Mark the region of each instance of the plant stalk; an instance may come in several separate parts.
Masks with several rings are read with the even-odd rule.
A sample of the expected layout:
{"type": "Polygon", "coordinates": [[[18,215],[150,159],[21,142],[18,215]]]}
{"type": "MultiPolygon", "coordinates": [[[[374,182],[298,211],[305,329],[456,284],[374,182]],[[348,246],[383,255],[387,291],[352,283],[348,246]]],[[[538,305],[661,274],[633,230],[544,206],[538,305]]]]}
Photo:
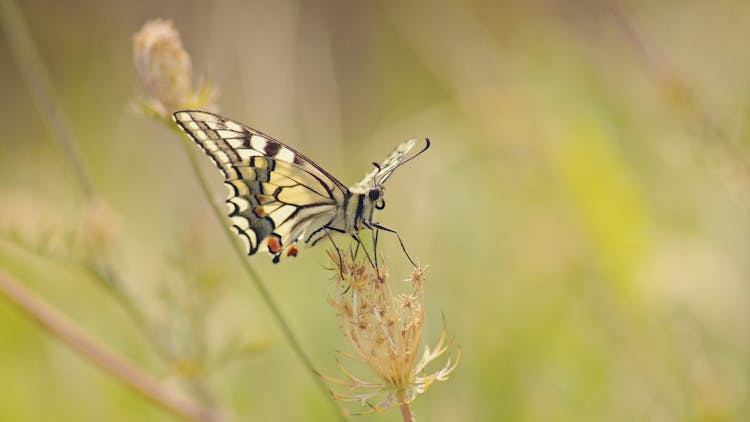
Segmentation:
{"type": "Polygon", "coordinates": [[[397,394],[397,398],[400,402],[399,407],[401,412],[402,420],[405,422],[416,422],[413,415],[409,403],[404,399],[406,399],[405,395],[403,391],[399,391],[397,394]]]}
{"type": "Polygon", "coordinates": [[[64,120],[63,115],[57,103],[51,81],[34,43],[23,15],[17,3],[13,0],[0,0],[0,25],[4,30],[9,46],[34,103],[51,135],[55,139],[85,196],[90,199],[94,193],[93,185],[77,150],[74,136],[64,120]]]}
{"type": "Polygon", "coordinates": [[[213,422],[224,421],[225,417],[217,410],[204,407],[164,387],[155,379],[142,371],[93,338],[72,320],[48,304],[41,298],[8,276],[0,273],[0,293],[27,316],[36,322],[45,330],[111,375],[150,401],[182,419],[200,422],[213,422]]]}

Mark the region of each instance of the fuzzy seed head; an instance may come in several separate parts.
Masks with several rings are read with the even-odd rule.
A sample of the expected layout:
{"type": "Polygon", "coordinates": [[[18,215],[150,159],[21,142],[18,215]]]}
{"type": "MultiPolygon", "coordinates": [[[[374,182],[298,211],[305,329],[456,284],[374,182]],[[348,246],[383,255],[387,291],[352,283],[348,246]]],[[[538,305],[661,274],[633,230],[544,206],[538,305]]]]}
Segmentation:
{"type": "Polygon", "coordinates": [[[142,105],[147,112],[167,119],[171,113],[179,109],[194,108],[209,109],[213,108],[214,95],[213,91],[204,86],[199,89],[194,89],[192,79],[192,67],[190,57],[183,47],[180,36],[171,21],[162,19],[157,19],[146,23],[143,27],[134,37],[134,57],[135,65],[143,92],[142,105]]]}

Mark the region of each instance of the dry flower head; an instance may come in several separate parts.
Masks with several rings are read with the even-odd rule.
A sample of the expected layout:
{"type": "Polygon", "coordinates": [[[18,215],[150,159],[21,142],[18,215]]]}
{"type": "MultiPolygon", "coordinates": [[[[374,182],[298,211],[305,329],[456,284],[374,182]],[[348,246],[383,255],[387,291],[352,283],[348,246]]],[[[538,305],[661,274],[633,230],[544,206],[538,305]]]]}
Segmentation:
{"type": "Polygon", "coordinates": [[[156,19],[146,23],[143,27],[134,37],[134,59],[143,94],[140,102],[146,112],[162,118],[169,118],[172,112],[182,109],[199,108],[209,110],[214,109],[215,93],[206,83],[199,84],[197,88],[193,86],[192,66],[190,57],[183,47],[180,36],[171,21],[162,19],[156,19]]]}
{"type": "Polygon", "coordinates": [[[336,400],[359,403],[368,408],[364,413],[380,411],[395,405],[401,406],[410,403],[419,395],[427,391],[434,381],[446,381],[460,360],[460,347],[454,362],[450,357],[441,368],[431,373],[426,373],[426,367],[451,348],[446,342],[445,323],[439,340],[433,349],[426,345],[423,353],[419,353],[424,316],[423,299],[423,284],[424,268],[416,268],[406,281],[411,293],[395,294],[382,262],[379,275],[369,260],[355,258],[328,251],[332,263],[331,270],[334,274],[336,292],[328,299],[336,311],[341,331],[355,349],[353,354],[339,352],[343,357],[364,363],[376,374],[378,380],[368,381],[353,374],[337,359],[339,369],[345,378],[339,379],[321,375],[330,384],[339,388],[342,392],[331,392],[336,400]]]}

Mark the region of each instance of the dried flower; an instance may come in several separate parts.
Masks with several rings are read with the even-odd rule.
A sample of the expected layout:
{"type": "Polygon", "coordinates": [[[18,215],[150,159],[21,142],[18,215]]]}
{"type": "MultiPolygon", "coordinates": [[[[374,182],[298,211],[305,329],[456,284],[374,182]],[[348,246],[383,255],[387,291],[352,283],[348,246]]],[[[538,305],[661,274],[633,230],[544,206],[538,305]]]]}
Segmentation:
{"type": "Polygon", "coordinates": [[[358,260],[328,250],[336,283],[336,292],[329,300],[336,311],[341,331],[356,350],[355,354],[340,353],[345,357],[365,363],[377,375],[378,381],[366,381],[354,375],[339,362],[339,368],[344,376],[343,380],[321,375],[328,383],[347,389],[342,393],[331,392],[335,399],[350,402],[358,402],[372,411],[381,411],[394,405],[399,405],[405,420],[411,420],[408,404],[420,394],[425,392],[434,381],[446,381],[460,360],[460,347],[454,364],[450,357],[442,368],[430,374],[426,373],[426,367],[448,350],[451,344],[445,345],[446,331],[444,326],[439,340],[433,350],[426,346],[418,361],[424,315],[423,302],[423,282],[424,268],[415,269],[406,282],[410,283],[411,293],[394,294],[386,272],[381,268],[380,275],[367,258],[358,260]]]}
{"type": "Polygon", "coordinates": [[[193,108],[208,109],[214,108],[215,92],[204,83],[199,88],[194,89],[192,81],[192,67],[190,57],[183,47],[180,36],[170,20],[157,19],[146,23],[143,27],[134,37],[134,61],[143,91],[142,106],[149,113],[162,118],[168,118],[172,112],[181,109],[193,108]]]}

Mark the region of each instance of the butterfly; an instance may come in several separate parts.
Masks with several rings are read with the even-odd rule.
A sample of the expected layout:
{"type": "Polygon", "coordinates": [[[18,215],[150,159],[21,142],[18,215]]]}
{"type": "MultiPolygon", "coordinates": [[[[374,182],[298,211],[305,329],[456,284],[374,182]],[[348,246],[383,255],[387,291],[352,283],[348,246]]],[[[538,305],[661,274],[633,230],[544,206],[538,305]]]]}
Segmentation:
{"type": "Polygon", "coordinates": [[[278,263],[282,256],[293,257],[298,255],[299,247],[315,245],[332,232],[349,234],[359,242],[359,231],[363,228],[372,230],[379,229],[395,233],[405,252],[404,244],[397,232],[373,221],[374,211],[385,208],[384,185],[395,169],[429,149],[430,141],[425,138],[425,145],[418,153],[407,156],[417,143],[417,139],[406,140],[395,148],[381,164],[373,163],[374,167],[360,182],[348,188],[324,169],[291,147],[265,134],[233,120],[206,111],[184,110],[173,113],[174,122],[203,150],[225,177],[225,185],[229,191],[227,201],[232,229],[242,240],[249,256],[261,251],[270,253],[274,263],[278,263]]]}

